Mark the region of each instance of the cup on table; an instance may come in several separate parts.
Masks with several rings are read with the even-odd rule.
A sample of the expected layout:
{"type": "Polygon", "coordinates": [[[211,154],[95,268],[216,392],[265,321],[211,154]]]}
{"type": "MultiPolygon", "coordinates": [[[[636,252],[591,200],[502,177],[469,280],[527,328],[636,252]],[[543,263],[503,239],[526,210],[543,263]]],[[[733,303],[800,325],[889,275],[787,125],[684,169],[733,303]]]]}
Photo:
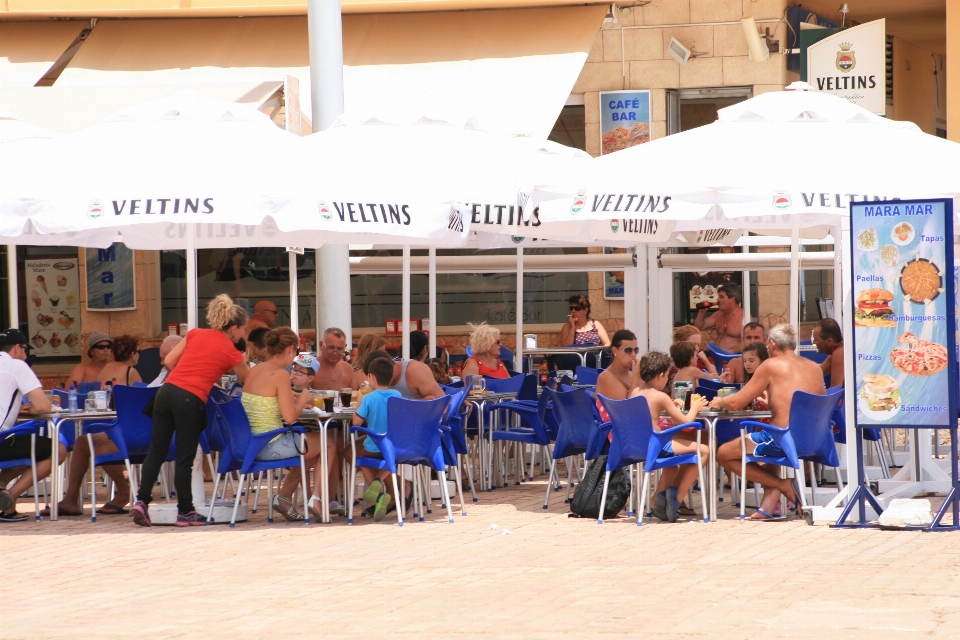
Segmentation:
{"type": "Polygon", "coordinates": [[[58,410],[60,406],[60,400],[58,395],[51,390],[45,390],[44,392],[51,404],[51,406],[58,410]]]}
{"type": "Polygon", "coordinates": [[[323,410],[327,413],[334,413],[334,402],[336,393],[331,390],[323,390],[323,410]]]}
{"type": "Polygon", "coordinates": [[[85,399],[84,404],[84,410],[87,412],[91,412],[96,411],[96,399],[90,396],[92,395],[88,395],[85,399]]]}
{"type": "Polygon", "coordinates": [[[352,401],[352,395],[353,391],[352,388],[341,388],[339,392],[340,402],[341,408],[350,408],[352,401]]]}

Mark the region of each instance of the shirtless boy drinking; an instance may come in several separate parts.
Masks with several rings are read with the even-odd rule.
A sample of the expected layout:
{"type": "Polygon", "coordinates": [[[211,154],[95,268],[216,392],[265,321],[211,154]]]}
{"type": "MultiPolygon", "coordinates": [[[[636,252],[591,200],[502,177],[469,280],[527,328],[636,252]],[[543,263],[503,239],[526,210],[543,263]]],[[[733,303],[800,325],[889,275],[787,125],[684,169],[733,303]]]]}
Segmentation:
{"type": "Polygon", "coordinates": [[[734,283],[726,283],[718,287],[717,311],[708,318],[706,314],[707,308],[700,308],[693,324],[700,330],[715,328],[717,333],[717,346],[728,352],[739,353],[743,346],[742,331],[744,312],[740,305],[742,294],[739,286],[734,283]]]}

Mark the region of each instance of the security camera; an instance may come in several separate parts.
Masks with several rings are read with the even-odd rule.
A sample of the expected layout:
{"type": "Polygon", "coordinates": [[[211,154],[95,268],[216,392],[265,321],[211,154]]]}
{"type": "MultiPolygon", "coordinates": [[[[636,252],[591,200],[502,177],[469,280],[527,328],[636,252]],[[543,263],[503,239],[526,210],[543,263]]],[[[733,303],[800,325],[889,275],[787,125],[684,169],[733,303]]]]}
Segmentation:
{"type": "Polygon", "coordinates": [[[693,54],[692,50],[686,47],[675,38],[671,38],[668,48],[668,53],[680,64],[684,66],[693,54]]]}
{"type": "Polygon", "coordinates": [[[768,59],[770,54],[769,49],[765,42],[761,42],[761,38],[757,29],[756,23],[753,17],[742,18],[741,22],[747,42],[749,59],[755,62],[762,62],[768,59]]]}

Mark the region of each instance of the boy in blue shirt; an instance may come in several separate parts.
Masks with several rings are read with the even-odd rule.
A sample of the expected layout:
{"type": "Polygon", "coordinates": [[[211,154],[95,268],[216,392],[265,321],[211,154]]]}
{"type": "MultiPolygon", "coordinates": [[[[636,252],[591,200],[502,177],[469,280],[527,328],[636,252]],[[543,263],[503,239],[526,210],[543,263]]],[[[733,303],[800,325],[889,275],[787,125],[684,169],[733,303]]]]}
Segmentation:
{"type": "MultiPolygon", "coordinates": [[[[402,397],[399,391],[389,388],[394,372],[394,363],[386,358],[377,358],[367,365],[367,381],[374,390],[364,396],[354,416],[353,425],[359,426],[366,422],[366,427],[375,433],[382,434],[387,432],[387,408],[389,397],[402,397]]],[[[359,467],[367,486],[363,496],[366,502],[374,504],[373,520],[378,522],[383,520],[390,505],[392,497],[386,490],[385,480],[391,475],[387,469],[380,470],[368,467],[359,467]]],[[[372,438],[366,437],[362,441],[364,450],[360,455],[373,458],[382,458],[382,454],[372,438]]]]}

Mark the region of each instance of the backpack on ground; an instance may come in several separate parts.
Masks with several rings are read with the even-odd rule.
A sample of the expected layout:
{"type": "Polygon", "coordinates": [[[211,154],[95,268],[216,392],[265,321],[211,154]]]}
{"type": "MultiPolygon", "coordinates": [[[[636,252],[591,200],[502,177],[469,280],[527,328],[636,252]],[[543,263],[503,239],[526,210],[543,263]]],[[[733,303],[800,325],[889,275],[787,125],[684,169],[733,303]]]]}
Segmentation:
{"type": "MultiPolygon", "coordinates": [[[[606,471],[607,455],[601,455],[591,462],[582,481],[577,487],[570,505],[572,517],[580,517],[598,519],[603,488],[603,481],[606,471]]],[[[631,488],[631,482],[627,467],[614,471],[610,477],[603,517],[605,519],[614,517],[623,509],[629,499],[631,488]]]]}

